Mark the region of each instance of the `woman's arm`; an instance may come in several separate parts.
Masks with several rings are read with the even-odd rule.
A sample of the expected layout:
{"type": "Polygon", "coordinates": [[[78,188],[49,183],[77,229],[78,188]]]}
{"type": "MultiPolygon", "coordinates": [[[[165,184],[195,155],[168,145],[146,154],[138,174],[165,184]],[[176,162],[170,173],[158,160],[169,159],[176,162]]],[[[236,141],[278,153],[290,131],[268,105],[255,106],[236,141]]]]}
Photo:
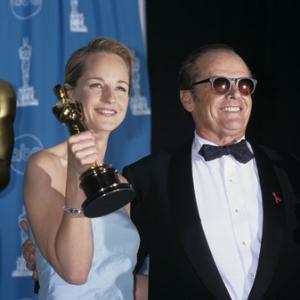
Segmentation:
{"type": "MultiPolygon", "coordinates": [[[[73,217],[63,212],[63,208],[66,204],[66,201],[63,189],[66,189],[65,178],[62,176],[60,168],[55,173],[53,159],[49,154],[42,153],[31,158],[28,164],[25,178],[24,193],[25,205],[33,233],[37,244],[42,254],[53,267],[59,275],[67,281],[74,284],[79,284],[84,282],[89,269],[92,255],[92,240],[90,220],[84,217],[73,217]],[[64,180],[64,187],[58,182],[64,180]],[[77,275],[74,274],[77,267],[77,275]]],[[[79,198],[80,192],[79,190],[77,195],[73,197],[79,198]]]]}
{"type": "Polygon", "coordinates": [[[81,208],[81,204],[85,200],[85,196],[79,185],[79,177],[82,171],[95,160],[94,151],[91,150],[93,142],[88,131],[79,135],[70,137],[68,141],[68,164],[60,162],[61,159],[56,156],[44,151],[35,155],[30,159],[26,173],[25,179],[24,192],[25,205],[29,219],[38,247],[43,255],[61,277],[73,284],[81,284],[86,282],[90,268],[93,254],[93,243],[91,223],[90,219],[83,216],[74,216],[63,211],[63,207],[81,208]]]}

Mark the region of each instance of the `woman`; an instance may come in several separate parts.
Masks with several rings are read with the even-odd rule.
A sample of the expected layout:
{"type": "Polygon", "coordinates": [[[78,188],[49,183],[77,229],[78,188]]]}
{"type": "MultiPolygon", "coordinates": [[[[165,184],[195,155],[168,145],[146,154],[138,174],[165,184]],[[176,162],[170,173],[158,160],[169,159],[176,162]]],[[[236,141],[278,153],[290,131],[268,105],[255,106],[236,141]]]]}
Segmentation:
{"type": "MultiPolygon", "coordinates": [[[[80,214],[72,214],[68,208],[80,208],[86,198],[79,186],[79,176],[96,160],[100,165],[104,159],[110,133],[124,120],[128,105],[131,74],[131,53],[124,45],[110,39],[99,38],[92,41],[85,47],[74,52],[66,63],[64,85],[68,97],[79,100],[82,104],[85,124],[88,130],[70,137],[62,143],[34,154],[29,160],[25,178],[24,193],[25,205],[31,227],[38,249],[36,256],[40,286],[39,299],[133,299],[134,282],[132,273],[136,260],[136,255],[139,244],[139,235],[129,216],[129,207],[125,207],[102,217],[90,219],[80,214]]],[[[137,277],[136,287],[139,294],[140,281],[137,277]]]]}

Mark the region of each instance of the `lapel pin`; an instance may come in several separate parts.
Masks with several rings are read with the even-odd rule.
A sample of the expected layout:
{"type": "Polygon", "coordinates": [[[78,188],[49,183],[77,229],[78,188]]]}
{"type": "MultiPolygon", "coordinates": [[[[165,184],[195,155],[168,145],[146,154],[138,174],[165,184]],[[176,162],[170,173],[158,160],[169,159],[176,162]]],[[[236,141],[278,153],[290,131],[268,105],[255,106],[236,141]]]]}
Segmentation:
{"type": "Polygon", "coordinates": [[[283,201],[281,199],[279,196],[277,196],[275,192],[272,192],[272,195],[274,198],[275,203],[278,204],[283,201]]]}

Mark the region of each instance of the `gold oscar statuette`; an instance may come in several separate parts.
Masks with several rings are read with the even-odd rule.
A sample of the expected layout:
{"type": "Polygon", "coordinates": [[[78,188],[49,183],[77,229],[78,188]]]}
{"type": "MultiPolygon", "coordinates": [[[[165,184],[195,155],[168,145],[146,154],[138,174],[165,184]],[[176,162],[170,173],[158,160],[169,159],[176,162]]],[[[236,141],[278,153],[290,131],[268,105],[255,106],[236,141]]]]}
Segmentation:
{"type": "MultiPolygon", "coordinates": [[[[99,164],[95,162],[85,171],[80,175],[80,186],[83,190],[87,198],[82,205],[82,209],[85,216],[91,218],[98,217],[114,211],[122,207],[132,200],[136,194],[135,191],[131,185],[127,183],[121,183],[116,169],[110,164],[99,164]]],[[[52,110],[54,114],[59,121],[67,126],[68,130],[71,135],[86,131],[82,106],[80,102],[76,100],[67,97],[67,93],[64,87],[60,85],[56,85],[54,88],[54,92],[58,99],[57,103],[53,106],[52,110]]]]}
{"type": "Polygon", "coordinates": [[[13,150],[14,144],[14,134],[13,123],[16,111],[16,96],[13,88],[11,84],[3,80],[0,80],[0,192],[8,185],[10,177],[10,165],[12,157],[13,150]]]}

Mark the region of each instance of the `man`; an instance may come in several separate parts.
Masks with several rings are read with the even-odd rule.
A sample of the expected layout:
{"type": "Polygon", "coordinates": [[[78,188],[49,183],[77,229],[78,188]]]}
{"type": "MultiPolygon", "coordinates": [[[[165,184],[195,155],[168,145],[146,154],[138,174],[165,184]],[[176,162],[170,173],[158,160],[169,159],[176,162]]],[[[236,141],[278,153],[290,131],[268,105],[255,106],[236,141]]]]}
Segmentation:
{"type": "Polygon", "coordinates": [[[13,122],[15,114],[16,108],[16,103],[15,94],[10,84],[0,79],[0,191],[4,189],[7,185],[9,181],[10,169],[10,164],[13,148],[14,141],[13,126],[13,122]]]}
{"type": "Polygon", "coordinates": [[[139,259],[140,263],[148,253],[150,259],[149,282],[149,299],[157,300],[162,299],[236,299],[300,299],[300,266],[299,219],[296,215],[296,209],[300,206],[299,191],[295,191],[296,181],[295,171],[299,169],[299,163],[288,156],[281,157],[276,152],[250,144],[244,140],[252,105],[251,95],[254,91],[256,83],[244,61],[230,48],[224,45],[211,45],[200,49],[186,60],[180,72],[180,97],[184,109],[191,114],[195,127],[195,138],[174,151],[150,156],[124,169],[124,176],[135,186],[138,196],[132,207],[132,217],[140,233],[141,241],[139,259]],[[222,147],[211,147],[204,144],[222,147]]]}
{"type": "Polygon", "coordinates": [[[195,127],[194,139],[172,151],[167,151],[147,157],[125,168],[124,175],[134,186],[137,192],[137,197],[132,203],[132,217],[141,235],[138,270],[146,256],[150,257],[149,280],[149,299],[154,300],[232,299],[236,300],[245,299],[300,299],[300,259],[299,226],[300,218],[296,214],[300,208],[299,191],[295,176],[300,170],[298,161],[288,155],[283,156],[274,151],[253,145],[244,140],[252,105],[251,96],[255,89],[256,84],[247,65],[235,51],[226,45],[209,45],[198,50],[185,61],[180,72],[180,97],[184,109],[191,114],[195,127]]]}

